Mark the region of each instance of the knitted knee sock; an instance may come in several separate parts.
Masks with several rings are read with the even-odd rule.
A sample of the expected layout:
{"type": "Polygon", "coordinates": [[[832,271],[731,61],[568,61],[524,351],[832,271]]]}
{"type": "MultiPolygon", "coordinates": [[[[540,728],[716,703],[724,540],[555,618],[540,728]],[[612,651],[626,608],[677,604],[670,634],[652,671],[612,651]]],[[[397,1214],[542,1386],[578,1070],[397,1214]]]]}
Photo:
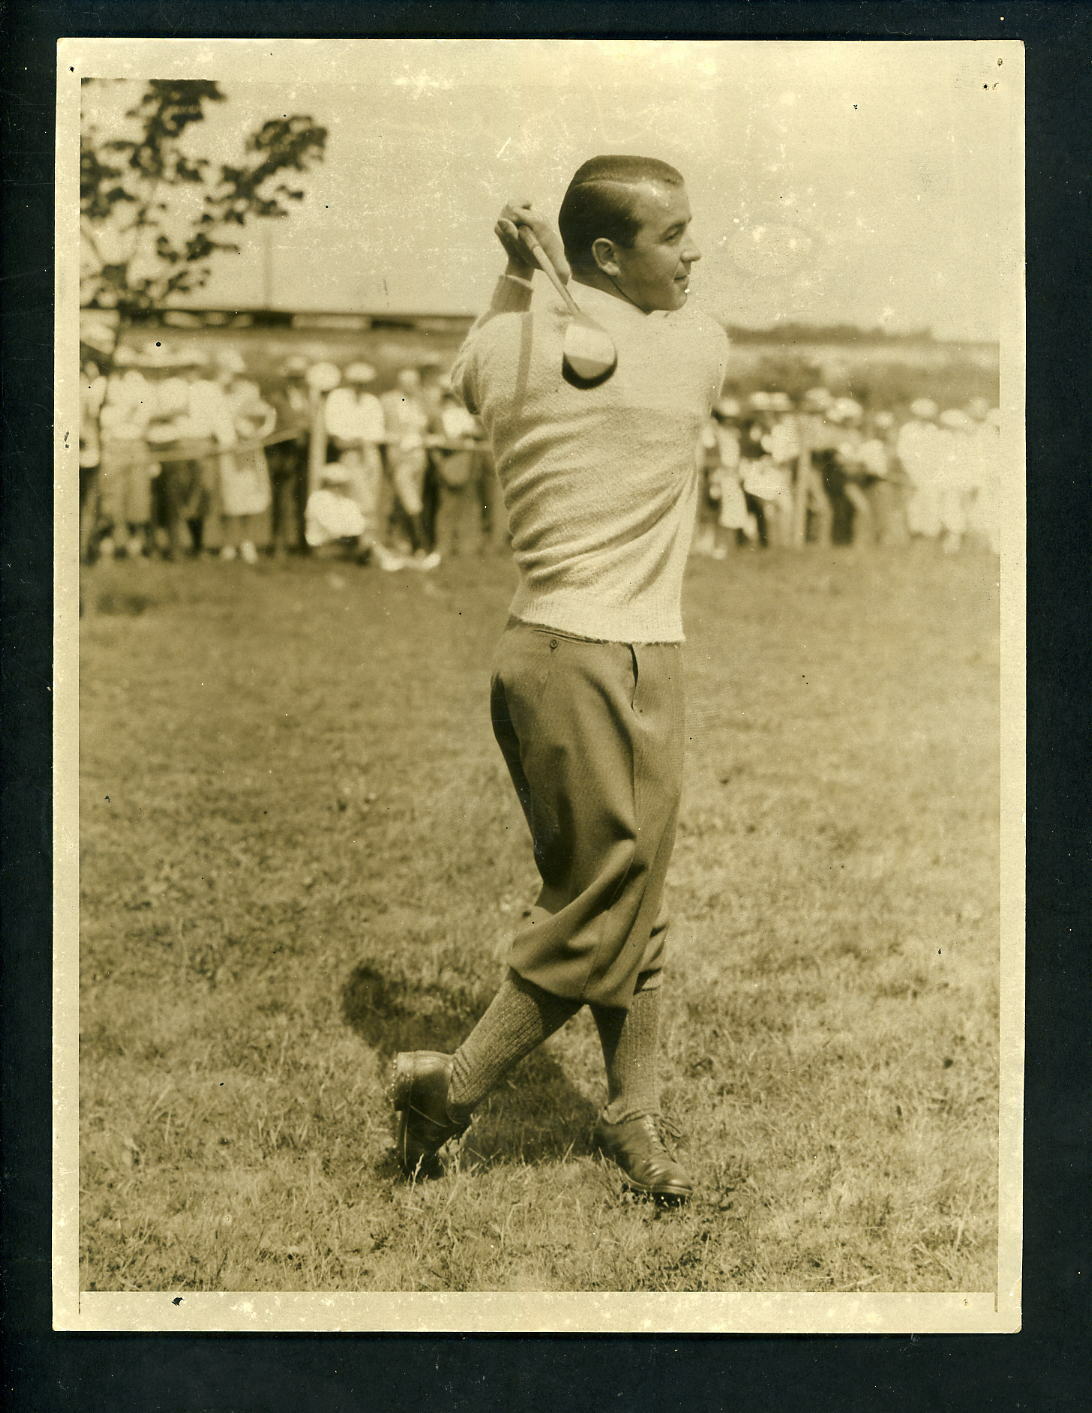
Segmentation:
{"type": "Polygon", "coordinates": [[[468,1037],[455,1053],[448,1095],[448,1107],[453,1117],[467,1117],[511,1068],[553,1033],[579,1009],[582,1003],[559,997],[543,990],[510,971],[490,1005],[468,1037]]]}
{"type": "Polygon", "coordinates": [[[611,1124],[643,1113],[659,1113],[658,1044],[660,988],[635,991],[628,1011],[613,1007],[592,1006],[592,1010],[600,1038],[608,1079],[608,1102],[602,1117],[611,1124]]]}

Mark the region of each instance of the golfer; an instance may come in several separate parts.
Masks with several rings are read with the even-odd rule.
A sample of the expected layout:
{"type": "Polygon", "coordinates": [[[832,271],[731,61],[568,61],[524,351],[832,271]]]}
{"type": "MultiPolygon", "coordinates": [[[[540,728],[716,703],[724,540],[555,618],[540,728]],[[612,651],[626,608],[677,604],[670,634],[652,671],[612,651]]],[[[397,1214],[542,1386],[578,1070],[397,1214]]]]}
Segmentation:
{"type": "Polygon", "coordinates": [[[620,1165],[628,1188],[667,1202],[686,1200],[693,1181],[668,1147],[660,1117],[657,1054],[666,924],[660,902],[675,833],[685,732],[680,591],[698,503],[700,436],[722,387],[727,350],[726,334],[714,320],[686,306],[691,268],[700,255],[690,234],[691,211],[681,175],[661,160],[609,155],[588,160],[574,175],[560,209],[557,232],[527,201],[506,205],[495,229],[509,259],[489,309],[471,329],[452,370],[452,383],[491,441],[521,580],[495,658],[491,698],[492,724],[527,820],[543,886],[527,922],[512,940],[507,977],[480,1021],[453,1055],[418,1050],[396,1056],[392,1083],[400,1163],[407,1174],[438,1172],[437,1150],[467,1128],[473,1111],[508,1071],[587,1003],[592,1009],[605,1058],[608,1096],[596,1125],[597,1145],[620,1165]],[[535,264],[519,233],[528,228],[570,284],[581,310],[611,336],[617,352],[616,372],[595,388],[575,387],[561,375],[567,314],[560,301],[530,308],[535,264]]]}

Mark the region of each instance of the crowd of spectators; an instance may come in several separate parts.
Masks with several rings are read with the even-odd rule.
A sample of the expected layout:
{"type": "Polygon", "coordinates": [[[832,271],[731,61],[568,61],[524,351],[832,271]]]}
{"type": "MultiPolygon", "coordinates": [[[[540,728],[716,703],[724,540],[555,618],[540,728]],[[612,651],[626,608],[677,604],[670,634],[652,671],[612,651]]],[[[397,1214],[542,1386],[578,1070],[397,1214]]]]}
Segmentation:
{"type": "Polygon", "coordinates": [[[735,545],[846,544],[901,544],[912,538],[936,541],[950,554],[972,542],[998,553],[1000,524],[1000,413],[982,398],[942,411],[929,399],[916,399],[901,414],[889,408],[866,408],[853,399],[816,386],[794,402],[785,392],[755,392],[745,401],[727,397],[718,402],[702,443],[703,488],[694,551],[722,559],[735,545]]]}
{"type": "Polygon", "coordinates": [[[210,554],[250,564],[289,552],[352,557],[386,570],[433,569],[446,557],[498,551],[507,545],[507,526],[481,426],[461,405],[435,366],[399,368],[390,387],[379,393],[377,369],[360,360],[343,367],[290,356],[274,380],[255,378],[235,349],[210,354],[197,347],[174,349],[157,340],[138,351],[119,350],[109,379],[92,356],[85,357],[80,388],[80,482],[81,556],[88,562],[101,557],[147,558],[210,554]]]}
{"type": "MultiPolygon", "coordinates": [[[[376,368],[356,359],[343,367],[289,356],[274,379],[257,379],[235,349],[178,348],[154,340],[138,351],[120,348],[108,379],[89,352],[81,380],[79,460],[82,557],[146,558],[209,554],[249,564],[289,552],[351,557],[384,570],[432,570],[446,558],[501,551],[508,542],[503,502],[479,423],[461,404],[437,366],[402,367],[383,391],[376,368]]],[[[903,409],[867,407],[817,386],[794,400],[781,390],[720,399],[697,451],[702,485],[694,552],[722,559],[735,548],[834,543],[897,544],[914,537],[936,541],[950,554],[973,542],[999,550],[999,413],[982,399],[945,411],[923,398],[903,409]]]]}

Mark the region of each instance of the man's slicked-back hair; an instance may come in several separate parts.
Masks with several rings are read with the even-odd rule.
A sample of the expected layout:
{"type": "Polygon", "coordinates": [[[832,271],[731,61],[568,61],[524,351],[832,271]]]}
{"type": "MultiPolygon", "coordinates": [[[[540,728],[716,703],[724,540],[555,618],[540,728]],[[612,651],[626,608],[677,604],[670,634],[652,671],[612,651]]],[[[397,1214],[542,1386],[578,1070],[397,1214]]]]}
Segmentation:
{"type": "Polygon", "coordinates": [[[684,179],[676,169],[659,159],[625,155],[606,155],[592,158],[582,164],[573,177],[562,201],[558,223],[567,258],[574,267],[595,263],[590,249],[596,239],[607,238],[629,247],[641,226],[635,212],[637,186],[648,182],[681,187],[684,179]]]}

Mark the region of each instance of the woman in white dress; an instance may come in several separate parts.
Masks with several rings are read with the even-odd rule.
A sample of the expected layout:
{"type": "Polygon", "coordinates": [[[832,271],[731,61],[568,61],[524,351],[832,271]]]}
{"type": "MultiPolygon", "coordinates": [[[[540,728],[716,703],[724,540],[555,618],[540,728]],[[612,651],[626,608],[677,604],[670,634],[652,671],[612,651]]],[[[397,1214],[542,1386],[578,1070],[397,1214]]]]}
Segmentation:
{"type": "Polygon", "coordinates": [[[241,448],[229,451],[219,458],[221,508],[224,541],[220,556],[228,561],[240,557],[251,565],[258,559],[257,544],[261,518],[271,505],[271,486],[265,450],[262,446],[246,446],[272,433],[276,419],[275,409],[262,398],[257,385],[245,377],[245,365],[241,357],[232,350],[218,357],[218,380],[230,408],[235,436],[241,448]]]}

